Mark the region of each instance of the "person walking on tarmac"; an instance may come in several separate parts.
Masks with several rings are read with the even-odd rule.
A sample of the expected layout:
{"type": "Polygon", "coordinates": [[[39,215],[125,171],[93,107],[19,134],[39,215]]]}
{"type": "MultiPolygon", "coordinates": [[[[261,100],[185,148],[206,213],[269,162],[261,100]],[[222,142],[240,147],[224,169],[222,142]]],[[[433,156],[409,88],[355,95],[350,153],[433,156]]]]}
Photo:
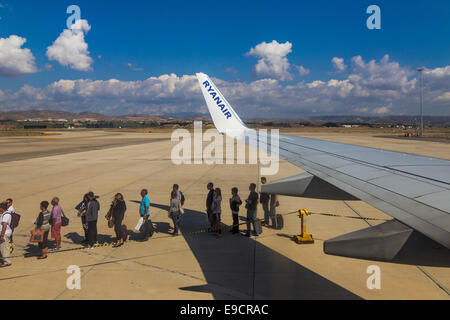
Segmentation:
{"type": "MultiPolygon", "coordinates": [[[[268,193],[260,192],[260,202],[263,208],[264,214],[264,222],[263,222],[265,226],[269,226],[270,209],[269,206],[270,196],[268,193]]],[[[263,185],[267,183],[267,179],[265,177],[261,177],[261,182],[263,185]]]]}
{"type": "Polygon", "coordinates": [[[251,235],[251,224],[253,224],[253,227],[254,235],[257,236],[259,235],[259,231],[257,221],[257,211],[258,197],[258,193],[254,190],[256,190],[256,184],[252,183],[251,183],[249,187],[250,193],[246,201],[247,217],[247,231],[245,235],[248,237],[252,236],[251,235]]]}
{"type": "Polygon", "coordinates": [[[88,201],[86,212],[86,221],[88,225],[88,244],[91,249],[94,246],[97,241],[97,229],[98,213],[100,209],[100,205],[96,197],[93,192],[89,192],[88,195],[89,203],[88,201]]]}
{"type": "Polygon", "coordinates": [[[142,199],[141,201],[139,213],[142,218],[144,219],[144,223],[142,227],[143,238],[142,239],[143,241],[147,241],[151,235],[153,230],[153,227],[152,222],[150,218],[150,201],[148,195],[148,191],[147,189],[142,189],[141,191],[141,195],[142,199]]]}
{"type": "Polygon", "coordinates": [[[206,200],[206,207],[207,217],[209,222],[210,228],[209,226],[209,231],[211,231],[213,227],[213,223],[214,223],[212,215],[212,207],[214,199],[214,184],[211,182],[210,181],[207,185],[207,189],[209,190],[206,200]]]}
{"type": "Polygon", "coordinates": [[[238,188],[233,186],[232,191],[232,196],[230,199],[230,208],[232,212],[233,224],[232,230],[229,231],[233,233],[231,234],[235,234],[239,233],[239,208],[242,203],[242,201],[239,196],[238,193],[238,188]]]}

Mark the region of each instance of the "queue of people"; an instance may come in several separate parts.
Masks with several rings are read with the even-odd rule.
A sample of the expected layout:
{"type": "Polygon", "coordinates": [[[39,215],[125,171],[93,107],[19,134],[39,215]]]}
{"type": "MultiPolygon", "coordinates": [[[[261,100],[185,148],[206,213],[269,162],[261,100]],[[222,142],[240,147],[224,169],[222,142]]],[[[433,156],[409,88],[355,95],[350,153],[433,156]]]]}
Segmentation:
{"type": "MultiPolygon", "coordinates": [[[[262,205],[264,213],[264,222],[262,225],[269,227],[269,218],[272,223],[271,227],[276,229],[276,207],[279,206],[278,196],[274,194],[261,193],[259,196],[256,190],[256,184],[252,182],[249,186],[249,195],[245,201],[246,217],[246,224],[247,228],[244,235],[248,237],[252,235],[257,236],[261,233],[258,222],[257,214],[258,200],[262,205]]],[[[222,193],[220,188],[214,188],[214,182],[208,182],[207,187],[208,193],[206,199],[206,211],[209,223],[210,224],[209,231],[215,234],[218,239],[222,236],[221,220],[222,206],[222,193]]],[[[229,199],[229,203],[232,215],[233,223],[232,229],[229,231],[233,234],[239,234],[239,215],[240,207],[243,203],[238,193],[239,192],[237,187],[233,187],[231,190],[231,198],[229,199]]],[[[267,178],[261,177],[261,183],[263,184],[267,183],[267,178]]]]}
{"type": "MultiPolygon", "coordinates": [[[[45,201],[40,202],[39,213],[35,222],[35,229],[41,231],[42,237],[39,242],[41,254],[37,259],[47,259],[49,250],[48,239],[50,233],[55,242],[55,247],[49,251],[56,252],[61,250],[61,227],[64,226],[63,219],[68,220],[65,216],[58,197],[54,197],[51,202],[45,201]],[[51,203],[52,209],[48,210],[51,203]]],[[[249,186],[249,195],[245,201],[246,217],[246,229],[244,235],[250,237],[251,235],[258,236],[260,232],[257,216],[258,201],[262,206],[264,213],[264,225],[268,227],[271,220],[272,227],[276,227],[276,208],[279,204],[277,195],[263,193],[259,195],[256,191],[256,184],[252,183],[249,186]]],[[[83,245],[93,248],[97,242],[97,230],[98,216],[100,209],[99,197],[91,191],[84,195],[82,200],[75,208],[78,213],[84,233],[83,245]]],[[[11,266],[10,256],[13,231],[13,219],[15,212],[12,199],[8,199],[0,204],[0,251],[2,260],[0,267],[11,266]]],[[[120,193],[116,193],[113,198],[108,212],[105,217],[108,223],[108,227],[113,228],[116,240],[112,246],[118,247],[123,245],[127,238],[127,230],[123,223],[127,208],[124,196],[120,193]]],[[[222,192],[220,188],[214,188],[214,182],[207,183],[206,212],[209,225],[208,231],[218,238],[222,238],[222,192]]],[[[185,198],[178,184],[174,184],[170,194],[168,210],[168,215],[173,224],[173,236],[179,236],[180,221],[184,211],[183,207],[185,198]]],[[[142,235],[141,240],[147,241],[154,231],[152,222],[150,218],[150,201],[147,188],[140,191],[141,198],[139,212],[143,224],[138,228],[142,235]]],[[[239,195],[238,187],[232,187],[229,202],[233,223],[231,230],[231,234],[240,234],[239,224],[239,217],[240,207],[243,203],[239,195]]],[[[267,183],[267,179],[262,177],[261,184],[267,183]]]]}

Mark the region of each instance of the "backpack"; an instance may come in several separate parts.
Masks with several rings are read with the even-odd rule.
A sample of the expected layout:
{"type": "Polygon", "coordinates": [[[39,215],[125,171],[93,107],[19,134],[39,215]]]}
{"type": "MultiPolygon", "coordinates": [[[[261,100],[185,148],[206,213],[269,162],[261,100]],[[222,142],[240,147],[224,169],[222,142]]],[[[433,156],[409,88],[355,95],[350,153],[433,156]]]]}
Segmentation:
{"type": "Polygon", "coordinates": [[[180,191],[181,196],[181,200],[179,201],[181,201],[181,205],[183,206],[185,202],[185,198],[183,193],[180,191]]]}
{"type": "Polygon", "coordinates": [[[14,232],[14,229],[18,227],[20,220],[21,216],[18,214],[14,212],[15,213],[9,213],[11,216],[11,220],[10,227],[13,232],[14,232]]]}

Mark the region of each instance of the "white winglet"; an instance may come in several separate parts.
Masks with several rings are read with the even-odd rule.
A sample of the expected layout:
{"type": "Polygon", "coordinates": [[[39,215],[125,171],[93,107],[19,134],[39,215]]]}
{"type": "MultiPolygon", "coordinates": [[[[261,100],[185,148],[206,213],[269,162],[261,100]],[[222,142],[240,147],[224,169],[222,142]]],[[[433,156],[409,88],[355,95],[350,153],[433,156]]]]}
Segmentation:
{"type": "Polygon", "coordinates": [[[205,99],[208,108],[216,128],[221,133],[236,136],[241,134],[248,129],[228,102],[218,89],[205,73],[197,73],[196,75],[199,81],[201,89],[205,99]]]}

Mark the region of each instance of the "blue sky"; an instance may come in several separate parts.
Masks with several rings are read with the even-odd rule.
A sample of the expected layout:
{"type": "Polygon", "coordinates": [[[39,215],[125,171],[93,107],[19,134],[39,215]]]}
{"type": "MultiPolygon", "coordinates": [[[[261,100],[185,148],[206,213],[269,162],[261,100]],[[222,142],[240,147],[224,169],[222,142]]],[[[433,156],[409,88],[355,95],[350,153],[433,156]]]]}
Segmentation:
{"type": "MultiPolygon", "coordinates": [[[[352,113],[355,109],[368,114],[403,114],[414,110],[412,101],[401,101],[410,95],[403,91],[416,89],[414,69],[418,66],[426,66],[431,83],[438,83],[428,91],[441,98],[435,103],[431,103],[427,113],[449,115],[450,91],[448,83],[450,74],[450,33],[450,5],[448,1],[257,1],[102,1],[62,1],[0,0],[0,38],[6,39],[13,35],[27,39],[21,48],[28,48],[34,57],[35,70],[1,77],[2,56],[0,54],[0,88],[3,92],[3,101],[0,94],[0,109],[60,108],[72,111],[87,110],[115,114],[141,111],[147,113],[202,112],[204,104],[199,90],[190,93],[174,92],[154,99],[148,95],[137,100],[123,99],[116,92],[104,101],[99,101],[99,97],[87,97],[78,91],[65,98],[60,96],[61,102],[58,108],[47,87],[61,80],[120,80],[124,85],[167,74],[176,74],[178,79],[202,71],[223,82],[224,94],[236,92],[236,85],[241,84],[254,94],[258,93],[254,87],[265,85],[273,96],[291,94],[290,99],[259,103],[255,97],[243,94],[229,97],[230,102],[236,102],[253,117],[264,112],[271,116],[279,115],[286,116],[298,110],[300,114],[352,113]],[[81,19],[86,20],[91,29],[83,35],[88,48],[88,55],[92,60],[89,70],[79,70],[47,56],[47,50],[66,28],[67,6],[77,4],[81,10],[81,19]],[[259,44],[275,40],[279,44],[290,43],[290,53],[280,56],[288,61],[287,78],[268,72],[258,73],[254,68],[263,56],[246,54],[259,44]],[[359,99],[366,93],[356,92],[359,85],[352,75],[363,76],[368,89],[372,88],[370,81],[382,82],[380,72],[389,76],[386,68],[390,69],[392,82],[404,82],[401,95],[382,100],[379,92],[366,99],[359,99]],[[305,91],[309,82],[321,81],[328,85],[330,80],[349,81],[353,87],[326,96],[326,90],[305,91]],[[368,30],[366,9],[371,3],[381,7],[381,30],[368,30]],[[46,96],[41,105],[20,90],[26,85],[46,96]],[[334,57],[343,58],[346,69],[340,73],[331,62],[334,57]],[[355,72],[351,59],[359,55],[366,64],[355,72]],[[72,104],[68,100],[79,94],[82,101],[72,104]],[[333,94],[345,99],[333,106],[333,94]],[[310,72],[301,76],[297,70],[301,65],[310,72]],[[400,70],[405,72],[403,79],[392,79],[400,70]],[[384,69],[381,61],[386,54],[390,58],[384,69]],[[302,101],[298,107],[298,100],[312,99],[309,104],[302,101]],[[374,69],[369,66],[370,60],[375,60],[374,69]],[[297,87],[301,94],[297,95],[292,87],[297,87]],[[373,112],[382,109],[389,112],[373,112]]],[[[348,82],[340,82],[339,87],[347,86],[348,82]]]]}

